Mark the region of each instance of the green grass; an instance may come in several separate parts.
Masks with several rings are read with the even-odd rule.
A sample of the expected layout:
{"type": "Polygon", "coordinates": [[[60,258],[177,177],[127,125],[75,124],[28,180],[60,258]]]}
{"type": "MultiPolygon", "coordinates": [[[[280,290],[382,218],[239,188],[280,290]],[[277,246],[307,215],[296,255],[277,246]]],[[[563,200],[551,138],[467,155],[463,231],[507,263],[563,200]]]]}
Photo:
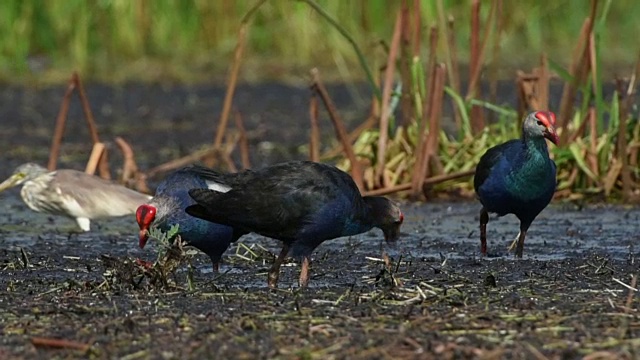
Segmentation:
{"type": "MultiPolygon", "coordinates": [[[[84,78],[112,81],[139,79],[169,79],[189,81],[224,74],[232,54],[241,18],[256,1],[217,0],[213,1],[146,0],[134,1],[110,0],[91,1],[79,0],[7,0],[0,3],[0,79],[14,82],[35,77],[43,81],[65,80],[72,70],[80,70],[84,78]],[[38,70],[37,61],[45,62],[45,71],[38,70]]],[[[253,79],[291,78],[304,75],[310,67],[321,66],[325,74],[333,72],[343,77],[365,78],[351,45],[326,21],[302,1],[286,0],[269,0],[257,11],[248,40],[248,67],[243,76],[253,79]]],[[[573,41],[590,9],[587,1],[560,1],[549,4],[528,0],[519,2],[503,1],[500,27],[502,35],[500,47],[503,54],[500,61],[505,66],[528,65],[536,62],[541,51],[546,51],[551,58],[562,63],[568,61],[573,41]]],[[[373,0],[357,0],[347,1],[317,0],[318,4],[336,19],[361,47],[368,58],[377,58],[382,52],[378,41],[389,39],[393,29],[394,15],[401,1],[373,0]]],[[[600,38],[607,48],[601,55],[604,69],[635,60],[638,49],[636,35],[640,30],[640,7],[632,0],[612,1],[606,33],[600,38]]],[[[442,0],[445,13],[455,18],[455,30],[460,60],[467,59],[470,27],[470,7],[468,1],[442,0]]],[[[437,1],[422,1],[422,23],[425,28],[438,22],[437,1]]],[[[486,16],[489,10],[488,2],[483,2],[482,14],[486,16]]]]}
{"type": "MultiPolygon", "coordinates": [[[[469,172],[473,170],[486,150],[508,140],[520,137],[520,121],[526,112],[545,109],[548,98],[548,78],[540,75],[535,81],[539,90],[532,92],[520,110],[500,107],[483,100],[481,91],[455,89],[450,78],[438,77],[438,72],[444,73],[445,63],[454,69],[447,74],[458,74],[459,65],[453,58],[436,56],[435,61],[423,60],[419,54],[408,54],[400,43],[399,59],[386,64],[398,63],[400,68],[396,75],[402,79],[402,101],[403,125],[386,127],[383,115],[375,127],[364,131],[355,141],[354,148],[358,161],[364,168],[363,190],[381,193],[410,190],[407,194],[414,197],[437,190],[449,192],[455,190],[467,195],[472,194],[473,188],[469,172]],[[454,133],[442,131],[441,109],[447,101],[455,107],[456,127],[454,133]],[[423,186],[425,177],[435,181],[447,177],[451,180],[439,186],[423,186]],[[402,64],[407,62],[407,56],[411,56],[411,71],[402,73],[402,64]],[[467,179],[459,180],[449,178],[464,174],[467,179]],[[445,93],[444,100],[435,100],[438,95],[445,93]],[[383,134],[389,132],[388,138],[383,134]]],[[[611,33],[613,0],[601,1],[594,14],[592,31],[575,37],[575,44],[587,44],[587,39],[593,39],[592,46],[584,46],[571,54],[577,70],[568,70],[554,63],[553,67],[565,83],[565,90],[572,89],[561,102],[569,105],[558,110],[557,130],[561,134],[559,146],[551,146],[549,150],[557,165],[558,194],[575,199],[597,194],[600,199],[617,198],[626,201],[638,201],[640,172],[637,167],[640,153],[640,124],[633,106],[633,93],[628,94],[625,85],[619,86],[623,93],[604,94],[603,60],[608,44],[605,40],[611,33]]],[[[493,42],[501,42],[502,36],[490,36],[485,47],[485,58],[478,56],[479,63],[486,63],[486,55],[493,42]]],[[[487,27],[496,31],[500,26],[499,22],[488,22],[489,15],[480,16],[481,28],[487,27]]],[[[339,165],[342,169],[353,172],[352,159],[342,155],[339,165]]],[[[413,30],[401,34],[410,39],[425,36],[413,30]]],[[[543,63],[536,71],[550,73],[549,67],[543,63]]],[[[517,91],[528,92],[523,84],[517,91]]],[[[395,96],[387,101],[394,103],[395,96]]],[[[395,124],[392,118],[388,123],[395,124]]]]}

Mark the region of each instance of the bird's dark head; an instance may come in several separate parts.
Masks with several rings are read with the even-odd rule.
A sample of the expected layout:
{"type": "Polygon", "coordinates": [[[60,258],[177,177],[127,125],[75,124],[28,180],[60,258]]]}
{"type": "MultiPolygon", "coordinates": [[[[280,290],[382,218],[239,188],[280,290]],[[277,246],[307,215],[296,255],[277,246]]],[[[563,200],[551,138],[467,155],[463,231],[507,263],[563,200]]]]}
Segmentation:
{"type": "Polygon", "coordinates": [[[139,244],[140,248],[144,248],[149,236],[148,232],[150,228],[156,217],[157,209],[154,205],[144,204],[139,206],[136,212],[136,219],[140,229],[139,236],[139,244]]]}
{"type": "Polygon", "coordinates": [[[556,124],[556,118],[554,113],[549,111],[537,111],[529,114],[523,124],[523,131],[525,135],[530,137],[539,136],[546,138],[556,145],[558,145],[559,139],[555,126],[556,124]]]}
{"type": "Polygon", "coordinates": [[[404,216],[397,204],[384,197],[372,197],[364,197],[365,201],[369,204],[375,222],[374,226],[380,228],[383,232],[386,243],[393,243],[398,239],[400,232],[400,228],[404,220],[404,216]]]}

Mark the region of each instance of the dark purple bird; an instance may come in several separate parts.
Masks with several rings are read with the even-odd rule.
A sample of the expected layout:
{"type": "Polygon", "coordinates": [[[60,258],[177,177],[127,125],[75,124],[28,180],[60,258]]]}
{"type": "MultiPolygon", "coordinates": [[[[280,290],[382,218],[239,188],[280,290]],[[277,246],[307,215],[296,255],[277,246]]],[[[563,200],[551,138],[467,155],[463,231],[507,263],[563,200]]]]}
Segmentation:
{"type": "Polygon", "coordinates": [[[219,184],[220,189],[193,189],[189,193],[198,204],[187,208],[186,213],[197,217],[283,241],[282,250],[269,272],[268,287],[275,287],[279,276],[279,268],[290,249],[294,257],[303,257],[299,282],[300,286],[308,285],[310,257],[313,250],[325,240],[362,233],[376,227],[382,229],[386,242],[393,242],[398,238],[403,215],[397,205],[383,197],[362,197],[352,178],[346,173],[333,166],[306,161],[294,161],[275,165],[256,171],[247,170],[239,173],[223,174],[201,168],[201,176],[209,181],[219,184]]]}
{"type": "Polygon", "coordinates": [[[529,227],[538,214],[550,203],[556,188],[556,165],[549,157],[547,145],[545,138],[558,145],[558,136],[555,129],[555,114],[551,112],[538,111],[529,114],[524,120],[521,139],[514,139],[489,149],[482,157],[476,168],[474,180],[474,186],[478,197],[483,206],[480,215],[481,253],[486,256],[487,251],[486,238],[486,226],[489,219],[488,212],[497,213],[499,217],[508,214],[514,214],[520,221],[520,232],[512,244],[510,250],[514,247],[517,240],[516,256],[521,258],[526,234],[529,227]]]}
{"type": "Polygon", "coordinates": [[[174,225],[179,225],[178,233],[184,241],[205,253],[210,257],[215,271],[219,270],[219,263],[222,255],[231,243],[236,241],[244,233],[229,226],[218,224],[193,217],[185,213],[185,208],[196,203],[189,195],[189,189],[204,188],[219,189],[218,184],[212,184],[200,176],[199,166],[192,166],[175,171],[164,179],[158,186],[154,197],[146,204],[139,206],[136,212],[136,219],[140,228],[139,245],[143,249],[148,239],[148,231],[152,226],[166,232],[174,225]]]}

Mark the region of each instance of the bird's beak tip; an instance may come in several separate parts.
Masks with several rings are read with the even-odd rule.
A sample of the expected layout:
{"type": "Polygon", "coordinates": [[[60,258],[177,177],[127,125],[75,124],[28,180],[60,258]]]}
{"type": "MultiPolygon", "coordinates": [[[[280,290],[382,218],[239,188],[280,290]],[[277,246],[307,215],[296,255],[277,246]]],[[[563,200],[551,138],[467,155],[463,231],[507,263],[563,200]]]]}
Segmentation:
{"type": "Polygon", "coordinates": [[[0,192],[4,191],[15,186],[17,184],[18,180],[17,176],[15,174],[13,175],[1,183],[0,184],[0,192]]]}
{"type": "Polygon", "coordinates": [[[142,250],[144,248],[148,239],[148,233],[146,229],[141,229],[139,233],[139,246],[142,250]]]}
{"type": "Polygon", "coordinates": [[[389,231],[385,231],[383,232],[385,241],[388,244],[395,244],[398,239],[399,235],[399,229],[397,230],[389,231]]]}
{"type": "Polygon", "coordinates": [[[557,146],[559,143],[559,137],[556,130],[553,126],[552,126],[547,129],[546,137],[548,139],[557,146]]]}

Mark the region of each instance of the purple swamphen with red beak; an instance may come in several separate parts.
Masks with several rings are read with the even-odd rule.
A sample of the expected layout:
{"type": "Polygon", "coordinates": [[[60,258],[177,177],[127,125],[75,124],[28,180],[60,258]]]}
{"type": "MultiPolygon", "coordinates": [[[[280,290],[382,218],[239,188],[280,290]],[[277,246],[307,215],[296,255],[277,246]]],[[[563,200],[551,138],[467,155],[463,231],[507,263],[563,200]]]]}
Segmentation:
{"type": "Polygon", "coordinates": [[[516,256],[522,258],[524,241],[528,229],[535,218],[550,202],[556,189],[556,165],[550,158],[545,138],[558,145],[558,136],[555,129],[555,114],[547,111],[539,111],[528,114],[523,123],[521,139],[514,139],[489,149],[482,157],[476,168],[474,183],[475,190],[479,199],[483,206],[480,216],[481,253],[486,256],[487,251],[486,238],[486,226],[489,219],[488,212],[497,213],[499,217],[508,214],[514,214],[520,221],[520,232],[509,249],[512,250],[517,241],[516,256]]]}
{"type": "Polygon", "coordinates": [[[283,241],[282,250],[269,271],[268,286],[276,287],[281,264],[291,249],[293,257],[303,257],[299,283],[302,288],[308,284],[311,252],[325,240],[362,233],[376,227],[382,229],[386,242],[393,242],[398,238],[403,215],[397,205],[383,197],[362,196],[350,175],[333,166],[307,161],[293,161],[279,164],[255,171],[248,170],[238,173],[224,174],[202,168],[200,176],[219,185],[220,189],[193,189],[188,192],[198,204],[187,207],[186,212],[191,215],[214,222],[283,241]]]}
{"type": "Polygon", "coordinates": [[[218,185],[214,184],[199,176],[202,171],[196,171],[200,166],[192,166],[175,171],[165,178],[158,186],[154,197],[146,204],[139,206],[136,212],[136,219],[140,228],[139,239],[139,246],[143,249],[148,239],[148,231],[152,226],[166,232],[174,225],[178,225],[178,233],[186,243],[197,248],[207,254],[211,259],[214,271],[218,271],[221,256],[231,243],[236,241],[244,233],[229,226],[217,224],[188,215],[185,210],[188,206],[196,204],[189,195],[189,190],[196,188],[221,189],[218,185]]]}

